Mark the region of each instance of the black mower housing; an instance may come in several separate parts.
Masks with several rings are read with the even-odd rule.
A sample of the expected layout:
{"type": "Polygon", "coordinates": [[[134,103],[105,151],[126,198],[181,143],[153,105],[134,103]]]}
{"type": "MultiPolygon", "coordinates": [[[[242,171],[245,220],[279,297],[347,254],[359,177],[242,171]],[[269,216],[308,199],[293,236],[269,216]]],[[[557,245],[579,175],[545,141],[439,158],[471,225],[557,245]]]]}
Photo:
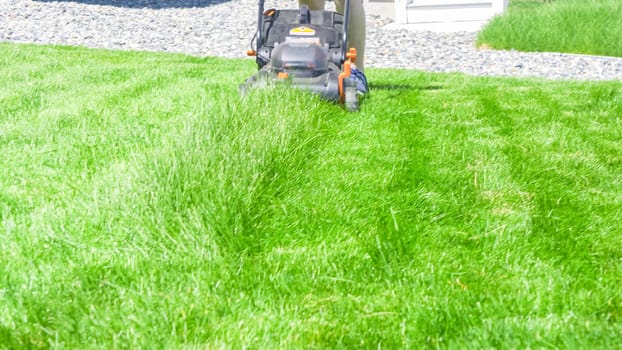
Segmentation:
{"type": "MultiPolygon", "coordinates": [[[[318,10],[310,10],[306,4],[297,9],[272,9],[264,10],[264,0],[259,0],[258,27],[255,37],[255,44],[251,53],[255,55],[259,72],[248,79],[243,89],[254,86],[264,86],[273,83],[289,82],[292,86],[319,94],[324,99],[337,102],[344,102],[344,95],[339,86],[339,77],[343,70],[346,59],[347,35],[347,25],[349,0],[346,0],[346,13],[342,14],[330,11],[318,10]]],[[[347,76],[343,81],[342,88],[354,89],[354,82],[347,76]]],[[[358,109],[358,98],[355,104],[358,109]]]]}
{"type": "MultiPolygon", "coordinates": [[[[281,10],[271,9],[264,12],[262,18],[263,24],[261,37],[257,40],[258,46],[256,61],[259,69],[270,63],[273,54],[273,50],[283,45],[290,45],[294,47],[292,51],[300,51],[294,56],[302,56],[307,55],[303,61],[314,62],[327,67],[329,62],[340,68],[344,58],[344,16],[338,13],[329,11],[311,11],[304,5],[298,10],[281,10]],[[316,43],[313,48],[313,53],[309,55],[309,52],[300,52],[303,45],[309,47],[311,43],[316,43]],[[319,49],[325,51],[320,54],[319,49]]],[[[274,55],[284,63],[290,61],[287,59],[281,59],[278,55],[274,55]]],[[[284,48],[281,53],[290,51],[284,48]]],[[[284,69],[285,67],[273,67],[277,69],[284,69]]]]}

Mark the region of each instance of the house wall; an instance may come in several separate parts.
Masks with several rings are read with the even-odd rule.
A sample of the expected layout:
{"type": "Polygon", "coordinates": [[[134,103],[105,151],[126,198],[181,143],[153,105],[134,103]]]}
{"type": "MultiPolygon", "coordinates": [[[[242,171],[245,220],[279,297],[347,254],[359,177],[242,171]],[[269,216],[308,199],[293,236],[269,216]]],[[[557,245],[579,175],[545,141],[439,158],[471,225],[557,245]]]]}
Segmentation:
{"type": "Polygon", "coordinates": [[[366,10],[368,14],[377,14],[394,19],[397,24],[410,24],[444,22],[479,21],[485,21],[497,14],[501,14],[507,8],[509,0],[365,0],[366,10]]]}

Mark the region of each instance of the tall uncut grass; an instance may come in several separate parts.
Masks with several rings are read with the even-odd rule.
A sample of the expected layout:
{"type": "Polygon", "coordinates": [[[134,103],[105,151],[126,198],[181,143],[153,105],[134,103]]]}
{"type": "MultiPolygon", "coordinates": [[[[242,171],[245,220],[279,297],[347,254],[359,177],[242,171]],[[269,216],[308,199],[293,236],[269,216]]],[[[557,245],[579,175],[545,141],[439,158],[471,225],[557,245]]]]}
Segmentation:
{"type": "Polygon", "coordinates": [[[0,44],[0,169],[0,348],[446,348],[619,348],[622,344],[622,225],[618,217],[622,209],[622,82],[589,83],[467,77],[396,70],[368,70],[372,91],[357,114],[309,95],[285,89],[258,91],[241,99],[237,86],[255,70],[251,60],[198,59],[184,56],[6,44],[0,44]]]}
{"type": "Polygon", "coordinates": [[[509,9],[504,15],[494,18],[478,35],[478,45],[500,49],[515,49],[521,51],[561,52],[622,57],[622,13],[622,1],[616,0],[555,0],[546,2],[541,0],[511,0],[509,9]]]}

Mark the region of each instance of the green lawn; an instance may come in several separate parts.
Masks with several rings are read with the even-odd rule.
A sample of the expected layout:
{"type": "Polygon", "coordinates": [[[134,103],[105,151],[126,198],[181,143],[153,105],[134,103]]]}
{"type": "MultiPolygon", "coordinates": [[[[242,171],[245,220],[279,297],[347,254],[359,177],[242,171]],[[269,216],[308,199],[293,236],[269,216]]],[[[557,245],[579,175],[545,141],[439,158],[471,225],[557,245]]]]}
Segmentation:
{"type": "Polygon", "coordinates": [[[515,49],[521,51],[540,51],[573,53],[622,57],[622,0],[553,0],[549,1],[539,0],[510,0],[509,10],[503,15],[492,20],[479,34],[478,45],[501,49],[515,49]]]}
{"type": "Polygon", "coordinates": [[[6,44],[0,44],[0,307],[0,348],[341,348],[622,348],[622,87],[622,82],[568,82],[470,77],[384,69],[368,69],[372,92],[359,113],[345,113],[341,107],[293,90],[261,91],[241,100],[237,86],[256,69],[251,60],[202,59],[176,55],[6,44]]]}

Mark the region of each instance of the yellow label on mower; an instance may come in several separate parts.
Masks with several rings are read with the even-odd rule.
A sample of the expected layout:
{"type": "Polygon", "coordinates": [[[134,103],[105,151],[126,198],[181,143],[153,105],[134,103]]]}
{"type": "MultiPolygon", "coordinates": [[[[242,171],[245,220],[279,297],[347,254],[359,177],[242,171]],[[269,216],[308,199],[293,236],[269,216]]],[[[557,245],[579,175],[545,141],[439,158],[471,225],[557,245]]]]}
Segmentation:
{"type": "Polygon", "coordinates": [[[310,36],[315,35],[315,31],[314,29],[303,26],[299,27],[297,27],[290,30],[290,35],[301,35],[310,36]]]}

